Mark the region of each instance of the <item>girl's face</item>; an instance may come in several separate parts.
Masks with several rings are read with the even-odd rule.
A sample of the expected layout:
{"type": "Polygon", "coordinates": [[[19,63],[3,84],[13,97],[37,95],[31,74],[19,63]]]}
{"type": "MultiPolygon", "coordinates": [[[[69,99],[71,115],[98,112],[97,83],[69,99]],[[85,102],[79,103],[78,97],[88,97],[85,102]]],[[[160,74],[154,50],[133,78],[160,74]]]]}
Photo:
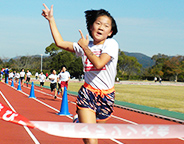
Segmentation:
{"type": "Polygon", "coordinates": [[[105,16],[99,16],[93,24],[90,29],[91,31],[92,36],[94,41],[94,44],[103,44],[109,35],[110,36],[112,33],[111,27],[112,29],[111,23],[111,19],[107,16],[103,15],[105,16]]]}
{"type": "Polygon", "coordinates": [[[53,70],[53,74],[56,74],[56,72],[57,71],[53,70]]]}
{"type": "Polygon", "coordinates": [[[62,71],[65,72],[66,70],[65,66],[64,68],[63,66],[62,71]]]}

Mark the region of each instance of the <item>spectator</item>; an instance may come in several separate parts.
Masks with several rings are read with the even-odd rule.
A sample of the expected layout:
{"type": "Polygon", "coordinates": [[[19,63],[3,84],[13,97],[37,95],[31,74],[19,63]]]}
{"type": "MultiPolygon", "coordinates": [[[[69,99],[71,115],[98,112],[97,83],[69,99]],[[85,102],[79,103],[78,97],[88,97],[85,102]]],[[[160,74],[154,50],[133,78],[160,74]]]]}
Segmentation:
{"type": "Polygon", "coordinates": [[[5,83],[8,83],[9,71],[9,69],[7,67],[4,71],[5,75],[5,83]]]}

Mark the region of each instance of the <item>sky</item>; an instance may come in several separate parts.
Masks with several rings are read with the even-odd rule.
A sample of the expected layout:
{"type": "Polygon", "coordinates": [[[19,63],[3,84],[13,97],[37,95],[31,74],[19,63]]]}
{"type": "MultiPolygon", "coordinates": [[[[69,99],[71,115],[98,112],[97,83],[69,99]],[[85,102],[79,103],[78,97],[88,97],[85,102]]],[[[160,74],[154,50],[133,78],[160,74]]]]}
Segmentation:
{"type": "Polygon", "coordinates": [[[47,0],[0,0],[0,59],[13,58],[17,56],[45,55],[45,48],[54,42],[50,32],[49,26],[47,20],[41,16],[42,10],[44,8],[42,4],[45,3],[49,8],[53,3],[54,7],[54,15],[57,26],[64,40],[73,42],[77,42],[80,38],[79,30],[80,28],[85,36],[87,34],[84,11],[92,9],[104,9],[110,12],[116,21],[118,28],[118,33],[113,38],[117,40],[119,47],[122,51],[140,53],[144,54],[150,57],[159,53],[164,54],[169,56],[184,55],[184,0],[107,0],[53,0],[55,1],[47,0]]]}

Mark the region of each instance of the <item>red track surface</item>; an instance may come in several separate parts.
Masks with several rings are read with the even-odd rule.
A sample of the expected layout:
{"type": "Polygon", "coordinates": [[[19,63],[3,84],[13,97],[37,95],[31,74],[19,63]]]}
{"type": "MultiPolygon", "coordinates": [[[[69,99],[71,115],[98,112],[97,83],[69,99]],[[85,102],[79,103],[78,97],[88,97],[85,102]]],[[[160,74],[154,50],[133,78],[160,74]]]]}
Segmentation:
{"type": "MultiPolygon", "coordinates": [[[[58,116],[56,113],[60,112],[61,104],[61,98],[54,99],[51,92],[47,88],[41,91],[39,87],[34,87],[36,99],[41,101],[56,109],[52,109],[40,103],[34,99],[28,98],[30,91],[30,86],[27,88],[26,86],[22,87],[22,91],[17,91],[17,84],[15,84],[15,87],[11,87],[10,84],[6,84],[0,81],[0,90],[11,105],[15,110],[18,113],[25,117],[31,121],[51,121],[68,122],[72,122],[72,117],[62,116],[58,116]]],[[[83,143],[82,139],[76,139],[60,137],[50,135],[35,129],[29,129],[31,133],[32,133],[36,140],[34,141],[23,126],[17,125],[6,121],[0,120],[0,144],[10,144],[14,143],[19,144],[31,144],[36,142],[43,144],[58,144],[56,143],[65,144],[70,144],[72,143],[79,144],[83,143]]],[[[176,123],[169,121],[150,116],[118,108],[115,107],[114,117],[110,118],[106,123],[114,123],[131,124],[123,120],[124,119],[131,121],[138,124],[176,124],[176,123]],[[123,118],[118,120],[116,117],[123,118]]],[[[178,139],[139,139],[134,140],[120,139],[116,140],[110,139],[100,139],[98,144],[115,144],[119,143],[120,144],[184,144],[184,140],[178,139]]],[[[75,115],[76,108],[75,104],[70,102],[75,102],[76,98],[68,95],[68,100],[70,101],[68,104],[70,113],[75,115]]],[[[5,105],[9,107],[7,103],[4,98],[0,94],[0,102],[5,105]]]]}

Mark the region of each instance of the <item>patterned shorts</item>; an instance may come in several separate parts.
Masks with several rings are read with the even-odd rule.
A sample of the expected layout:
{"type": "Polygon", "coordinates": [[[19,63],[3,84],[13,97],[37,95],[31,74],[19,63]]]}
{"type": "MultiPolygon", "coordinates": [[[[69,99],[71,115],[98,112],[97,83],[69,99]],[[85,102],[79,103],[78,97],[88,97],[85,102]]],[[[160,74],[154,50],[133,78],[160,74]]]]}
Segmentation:
{"type": "Polygon", "coordinates": [[[114,104],[115,92],[113,88],[112,92],[108,93],[100,91],[100,94],[99,91],[100,90],[94,91],[91,89],[90,90],[84,86],[82,86],[78,93],[77,102],[76,102],[78,110],[79,109],[88,108],[96,113],[96,120],[98,121],[102,120],[106,120],[110,117],[113,112],[113,108],[114,104]]]}

